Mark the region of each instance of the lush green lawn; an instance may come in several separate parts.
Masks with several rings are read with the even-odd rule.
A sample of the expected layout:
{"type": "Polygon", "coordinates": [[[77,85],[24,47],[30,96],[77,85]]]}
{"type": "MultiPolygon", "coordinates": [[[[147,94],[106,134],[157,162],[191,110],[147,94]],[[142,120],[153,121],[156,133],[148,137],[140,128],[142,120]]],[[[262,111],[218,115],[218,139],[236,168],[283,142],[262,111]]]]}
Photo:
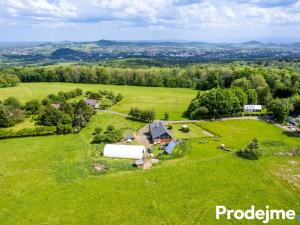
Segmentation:
{"type": "Polygon", "coordinates": [[[190,124],[192,123],[188,124],[189,130],[190,128],[189,132],[186,133],[181,131],[182,125],[184,124],[172,124],[172,129],[171,131],[174,137],[178,139],[190,139],[202,137],[206,137],[209,136],[209,133],[208,133],[200,127],[195,124],[190,124]]]}
{"type": "MultiPolygon", "coordinates": [[[[267,154],[276,150],[274,146],[269,149],[263,146],[261,142],[268,140],[279,140],[285,145],[284,150],[295,148],[299,145],[299,138],[285,136],[280,129],[272,125],[256,121],[244,121],[204,122],[199,124],[222,137],[218,139],[206,137],[207,143],[203,144],[198,143],[204,137],[192,139],[187,142],[188,153],[182,158],[163,161],[150,170],[145,171],[136,169],[120,171],[115,170],[105,174],[96,175],[91,172],[91,165],[94,159],[99,158],[95,146],[90,144],[92,132],[96,126],[105,127],[109,124],[113,124],[118,128],[134,130],[143,125],[115,115],[97,114],[88,126],[78,134],[73,135],[26,138],[0,140],[0,225],[38,225],[42,224],[57,225],[64,225],[139,224],[199,224],[203,225],[230,224],[261,224],[261,221],[215,221],[215,205],[224,205],[230,208],[247,208],[254,204],[259,208],[264,208],[267,204],[274,208],[294,209],[299,211],[300,203],[299,184],[291,171],[289,175],[295,180],[291,185],[288,179],[278,172],[283,166],[288,171],[299,168],[299,166],[289,163],[290,159],[300,163],[299,158],[283,158],[271,156],[265,156],[259,161],[249,161],[238,158],[231,152],[225,152],[216,148],[221,143],[231,146],[235,149],[241,148],[254,137],[258,138],[263,149],[267,154]]],[[[269,224],[299,224],[295,221],[277,221],[269,224]]]]}
{"type": "Polygon", "coordinates": [[[120,92],[124,97],[123,101],[112,108],[112,110],[124,113],[128,113],[131,107],[138,107],[142,109],[155,109],[157,117],[157,119],[162,119],[165,112],[168,112],[170,116],[170,120],[182,119],[182,114],[187,108],[191,100],[195,97],[197,92],[191,89],[175,88],[166,88],[126,86],[107,85],[87,84],[56,83],[55,83],[23,83],[18,86],[10,88],[0,88],[0,100],[8,97],[9,96],[13,96],[24,102],[34,98],[41,99],[52,93],[57,93],[60,91],[69,91],[79,87],[84,91],[111,90],[116,93],[120,92]]]}

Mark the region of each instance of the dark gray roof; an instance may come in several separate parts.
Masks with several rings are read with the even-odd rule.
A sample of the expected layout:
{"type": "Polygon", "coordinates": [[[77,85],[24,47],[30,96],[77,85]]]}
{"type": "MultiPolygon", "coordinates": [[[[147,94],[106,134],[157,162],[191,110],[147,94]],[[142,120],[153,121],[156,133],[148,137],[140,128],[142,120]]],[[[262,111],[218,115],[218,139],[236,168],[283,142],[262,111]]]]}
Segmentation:
{"type": "Polygon", "coordinates": [[[151,135],[153,139],[157,138],[166,133],[167,134],[171,137],[172,137],[171,133],[168,130],[163,123],[164,122],[159,121],[158,122],[154,122],[149,125],[151,135]]]}
{"type": "Polygon", "coordinates": [[[171,154],[175,148],[177,144],[175,141],[171,141],[168,145],[169,146],[165,147],[165,152],[168,152],[166,153],[171,154]]]}

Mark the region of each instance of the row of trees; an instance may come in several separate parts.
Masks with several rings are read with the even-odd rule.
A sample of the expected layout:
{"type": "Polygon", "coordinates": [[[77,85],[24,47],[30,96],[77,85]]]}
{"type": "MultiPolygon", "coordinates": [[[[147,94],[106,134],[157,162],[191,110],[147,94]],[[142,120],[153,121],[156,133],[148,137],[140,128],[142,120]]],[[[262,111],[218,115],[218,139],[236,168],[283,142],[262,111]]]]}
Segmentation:
{"type": "Polygon", "coordinates": [[[2,88],[16,86],[20,81],[18,77],[18,76],[10,74],[2,73],[4,74],[0,73],[0,88],[2,88]]]}
{"type": "Polygon", "coordinates": [[[242,65],[235,62],[230,64],[199,64],[182,68],[137,68],[133,69],[129,68],[120,68],[82,65],[74,66],[40,67],[29,67],[9,69],[7,73],[15,74],[24,82],[62,82],[85,83],[95,83],[125,85],[150,86],[175,87],[184,87],[195,88],[201,90],[209,90],[213,88],[228,88],[232,86],[237,86],[243,88],[244,90],[255,89],[258,95],[259,102],[264,105],[266,92],[270,94],[274,97],[288,97],[298,93],[300,95],[300,70],[298,66],[288,64],[272,65],[242,65]]]}
{"type": "Polygon", "coordinates": [[[148,110],[144,110],[137,108],[131,108],[128,114],[131,118],[141,121],[147,122],[151,122],[155,120],[155,111],[150,109],[148,110]]]}

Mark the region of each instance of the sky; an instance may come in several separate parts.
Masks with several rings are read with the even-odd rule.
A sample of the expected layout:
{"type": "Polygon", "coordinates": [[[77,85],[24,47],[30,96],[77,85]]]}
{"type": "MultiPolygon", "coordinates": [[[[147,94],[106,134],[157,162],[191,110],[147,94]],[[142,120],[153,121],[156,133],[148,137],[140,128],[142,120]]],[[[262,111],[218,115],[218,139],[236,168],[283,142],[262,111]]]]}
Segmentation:
{"type": "Polygon", "coordinates": [[[252,40],[257,40],[267,42],[293,42],[300,41],[300,0],[170,0],[0,0],[0,41],[93,41],[102,39],[119,40],[171,40],[217,42],[240,42],[252,40]]]}

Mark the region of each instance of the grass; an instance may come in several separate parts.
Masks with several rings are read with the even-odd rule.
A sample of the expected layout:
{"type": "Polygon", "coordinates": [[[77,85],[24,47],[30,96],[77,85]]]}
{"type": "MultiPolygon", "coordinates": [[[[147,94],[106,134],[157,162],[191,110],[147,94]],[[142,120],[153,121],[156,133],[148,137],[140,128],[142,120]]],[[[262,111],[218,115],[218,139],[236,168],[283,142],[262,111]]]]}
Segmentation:
{"type": "Polygon", "coordinates": [[[209,135],[207,132],[200,127],[195,124],[188,124],[190,131],[186,133],[181,131],[182,125],[184,124],[172,124],[172,129],[171,131],[175,138],[180,139],[190,139],[202,137],[208,137],[209,135]]]}
{"type": "MultiPolygon", "coordinates": [[[[140,224],[178,224],[182,225],[199,224],[211,225],[236,224],[261,224],[261,221],[215,220],[215,205],[223,205],[233,209],[246,209],[253,205],[257,208],[265,208],[266,204],[273,208],[278,208],[299,210],[300,206],[299,156],[294,158],[274,156],[273,153],[290,151],[300,147],[299,138],[290,136],[277,127],[261,121],[243,120],[204,122],[189,124],[191,131],[186,135],[178,130],[181,125],[173,125],[173,131],[176,137],[186,138],[184,156],[162,161],[151,169],[146,171],[132,167],[130,160],[115,160],[105,159],[99,154],[104,145],[90,144],[95,127],[105,128],[111,124],[122,131],[124,135],[137,130],[145,124],[130,120],[121,116],[104,113],[97,113],[86,127],[78,134],[22,138],[0,140],[0,225],[59,225],[140,224]],[[250,161],[236,157],[234,152],[224,152],[217,148],[222,143],[234,150],[241,149],[253,139],[257,137],[263,157],[258,161],[250,161]],[[92,166],[96,161],[110,168],[103,174],[92,173],[92,166]],[[216,137],[206,137],[204,130],[211,132],[216,137]]],[[[165,111],[169,112],[171,120],[180,119],[190,100],[196,95],[195,91],[187,89],[155,88],[101,85],[44,83],[28,83],[12,88],[0,89],[0,100],[13,95],[24,102],[33,98],[41,99],[50,93],[56,93],[61,90],[66,91],[79,87],[84,90],[93,90],[104,89],[122,93],[125,99],[111,110],[127,113],[130,107],[153,108],[158,112],[158,117],[162,117],[165,111]]],[[[271,221],[271,224],[297,224],[296,221],[281,221],[271,221]]],[[[24,127],[32,125],[28,119],[16,126],[24,127]]]]}
{"type": "MultiPolygon", "coordinates": [[[[75,225],[87,224],[91,225],[108,224],[203,224],[207,225],[230,224],[261,224],[261,221],[235,221],[215,220],[215,205],[224,205],[230,208],[240,208],[245,209],[254,204],[258,208],[264,208],[266,204],[274,208],[299,209],[300,205],[300,198],[297,180],[292,184],[277,171],[282,171],[282,166],[289,171],[296,166],[288,163],[289,159],[265,155],[260,161],[250,161],[237,158],[233,153],[220,151],[217,147],[220,143],[225,143],[237,149],[248,143],[253,137],[257,137],[260,141],[271,140],[284,142],[285,150],[298,146],[299,138],[286,136],[279,128],[263,122],[253,121],[245,121],[203,122],[199,125],[221,135],[220,140],[212,138],[206,138],[207,142],[199,145],[202,136],[186,141],[188,151],[184,157],[164,161],[147,171],[129,168],[124,162],[108,161],[114,169],[108,173],[99,175],[91,174],[91,165],[95,159],[104,159],[93,155],[97,153],[95,146],[90,144],[91,134],[96,126],[105,127],[109,124],[114,124],[117,128],[137,129],[143,125],[119,116],[100,113],[96,115],[85,129],[80,134],[0,140],[0,220],[3,225],[27,225],[47,224],[56,225],[65,224],[75,225]]],[[[296,224],[296,221],[274,221],[270,224],[296,224]]],[[[269,154],[278,145],[261,149],[269,154]]],[[[289,173],[289,177],[295,177],[296,170],[289,173]]],[[[299,162],[299,157],[292,159],[299,162]]]]}
{"type": "Polygon", "coordinates": [[[79,87],[84,91],[111,90],[116,93],[120,92],[124,96],[124,100],[118,104],[114,106],[111,110],[123,113],[128,113],[131,107],[138,107],[142,109],[155,109],[157,117],[157,119],[162,119],[165,112],[169,112],[170,120],[182,119],[182,114],[186,109],[191,100],[195,97],[197,92],[191,89],[177,88],[142,87],[132,86],[101,85],[95,84],[83,84],[61,83],[23,83],[15,87],[0,89],[0,101],[10,96],[13,96],[23,102],[29,101],[34,98],[39,99],[45,98],[48,94],[57,93],[60,91],[69,91],[79,87]]]}

